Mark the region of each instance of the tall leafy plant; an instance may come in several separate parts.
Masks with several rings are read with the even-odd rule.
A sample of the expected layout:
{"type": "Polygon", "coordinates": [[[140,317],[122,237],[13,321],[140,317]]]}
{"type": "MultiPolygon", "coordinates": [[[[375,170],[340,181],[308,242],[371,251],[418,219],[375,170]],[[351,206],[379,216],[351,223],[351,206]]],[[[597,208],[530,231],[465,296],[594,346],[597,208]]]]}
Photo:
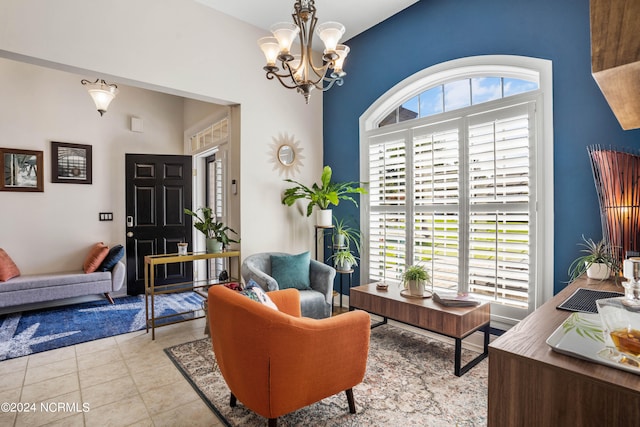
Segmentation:
{"type": "Polygon", "coordinates": [[[285,179],[285,181],[295,184],[295,186],[285,190],[281,203],[291,206],[299,199],[305,199],[309,201],[306,211],[307,216],[311,215],[314,206],[318,206],[321,209],[327,209],[332,205],[337,206],[341,200],[348,200],[358,206],[356,201],[350,194],[363,194],[367,191],[362,187],[360,187],[358,182],[346,182],[340,183],[331,181],[332,173],[332,169],[328,166],[324,166],[320,184],[315,183],[310,187],[291,179],[285,179]]]}
{"type": "Polygon", "coordinates": [[[216,221],[215,216],[211,208],[207,207],[200,207],[195,212],[185,208],[184,210],[185,214],[192,216],[194,219],[194,227],[205,235],[206,238],[215,240],[222,243],[223,247],[227,247],[231,242],[235,243],[239,243],[239,240],[234,240],[229,237],[228,233],[233,233],[237,235],[235,231],[221,222],[216,221]],[[199,211],[202,214],[198,214],[199,211]]]}

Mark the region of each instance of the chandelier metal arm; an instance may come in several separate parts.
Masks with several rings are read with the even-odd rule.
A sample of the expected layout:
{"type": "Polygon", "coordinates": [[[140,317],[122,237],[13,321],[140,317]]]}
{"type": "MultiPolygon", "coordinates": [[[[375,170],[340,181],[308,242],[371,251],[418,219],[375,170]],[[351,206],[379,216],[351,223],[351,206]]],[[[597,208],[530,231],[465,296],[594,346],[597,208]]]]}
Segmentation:
{"type": "Polygon", "coordinates": [[[279,74],[274,71],[267,71],[266,74],[267,79],[272,80],[275,78],[286,88],[290,89],[294,89],[298,87],[298,85],[293,77],[292,73],[286,74],[279,74]],[[287,81],[290,79],[291,84],[287,84],[287,81]]]}

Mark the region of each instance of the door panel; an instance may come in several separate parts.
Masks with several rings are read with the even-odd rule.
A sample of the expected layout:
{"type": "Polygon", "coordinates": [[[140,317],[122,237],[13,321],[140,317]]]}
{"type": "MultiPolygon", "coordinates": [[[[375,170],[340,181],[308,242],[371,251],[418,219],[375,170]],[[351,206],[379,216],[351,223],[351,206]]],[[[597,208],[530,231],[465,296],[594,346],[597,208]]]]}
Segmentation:
{"type": "MultiPolygon", "coordinates": [[[[184,208],[191,208],[192,200],[191,156],[154,155],[126,154],[126,206],[127,216],[133,219],[132,224],[127,224],[127,290],[130,295],[144,293],[144,256],[154,254],[177,253],[177,244],[184,241],[192,248],[192,221],[190,216],[184,214],[184,208]]],[[[157,267],[155,274],[157,284],[168,284],[193,280],[193,270],[192,263],[177,263],[157,267]]]]}

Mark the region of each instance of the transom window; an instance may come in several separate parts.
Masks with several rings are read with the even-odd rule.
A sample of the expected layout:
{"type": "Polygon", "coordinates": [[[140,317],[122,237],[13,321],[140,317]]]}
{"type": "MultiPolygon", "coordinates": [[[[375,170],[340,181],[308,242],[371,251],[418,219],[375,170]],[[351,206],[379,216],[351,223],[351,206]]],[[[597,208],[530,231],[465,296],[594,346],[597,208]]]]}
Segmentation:
{"type": "Polygon", "coordinates": [[[427,74],[390,91],[361,117],[361,180],[369,183],[369,193],[362,202],[361,226],[367,239],[360,272],[370,281],[398,282],[406,266],[419,263],[427,266],[432,276],[432,288],[470,292],[491,302],[493,317],[508,322],[522,318],[533,309],[545,293],[537,285],[539,277],[552,276],[552,268],[548,271],[550,260],[540,255],[553,244],[544,239],[549,210],[539,213],[537,207],[548,181],[543,175],[553,169],[542,160],[545,146],[543,89],[539,72],[528,69],[519,72],[515,67],[489,64],[480,67],[466,66],[427,74]]]}
{"type": "Polygon", "coordinates": [[[432,87],[404,102],[381,121],[379,127],[414,119],[430,116],[519,94],[537,90],[538,82],[506,77],[473,77],[439,85],[432,87]]]}

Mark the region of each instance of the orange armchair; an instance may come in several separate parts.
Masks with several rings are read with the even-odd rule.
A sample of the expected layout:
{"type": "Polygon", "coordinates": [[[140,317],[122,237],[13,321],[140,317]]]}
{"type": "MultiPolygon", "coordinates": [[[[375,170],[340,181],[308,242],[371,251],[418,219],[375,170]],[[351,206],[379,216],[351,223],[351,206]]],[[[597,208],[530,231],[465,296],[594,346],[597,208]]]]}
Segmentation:
{"type": "Polygon", "coordinates": [[[235,406],[237,398],[249,409],[269,420],[269,426],[276,426],[279,417],[342,391],[346,392],[350,413],[356,413],[352,387],[360,383],[364,376],[368,354],[370,330],[370,316],[362,311],[353,311],[337,316],[320,320],[300,317],[299,291],[292,289],[268,292],[268,295],[281,311],[275,310],[223,286],[212,286],[208,292],[208,312],[213,348],[219,368],[231,392],[231,406],[235,406]]]}

